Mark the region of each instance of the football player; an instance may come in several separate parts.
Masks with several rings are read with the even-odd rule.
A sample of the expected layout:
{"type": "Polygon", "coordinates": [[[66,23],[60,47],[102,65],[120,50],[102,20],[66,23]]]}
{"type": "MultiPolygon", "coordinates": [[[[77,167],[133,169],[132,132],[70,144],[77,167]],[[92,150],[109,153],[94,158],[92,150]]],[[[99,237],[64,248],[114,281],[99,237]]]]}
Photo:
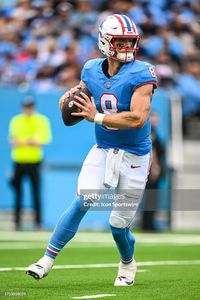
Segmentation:
{"type": "MultiPolygon", "coordinates": [[[[133,21],[128,16],[115,14],[106,18],[99,29],[98,48],[107,57],[87,61],[82,70],[80,85],[75,87],[63,95],[60,100],[61,110],[64,99],[81,87],[87,87],[93,96],[92,102],[87,95],[82,93],[82,98],[75,95],[75,103],[81,111],[72,114],[84,117],[87,121],[95,123],[96,143],[90,151],[83,164],[78,181],[78,193],[70,207],[65,211],[59,220],[47,247],[45,254],[38,262],[28,267],[26,273],[38,279],[42,278],[48,274],[58,253],[73,237],[76,233],[79,225],[86,212],[81,206],[81,196],[83,191],[90,190],[96,191],[106,189],[110,187],[115,188],[115,194],[123,192],[124,205],[120,209],[114,206],[110,215],[110,226],[120,257],[120,261],[117,276],[114,283],[115,286],[133,286],[137,268],[134,256],[134,248],[135,240],[130,229],[145,188],[151,162],[150,118],[149,118],[151,98],[157,83],[154,67],[146,62],[136,60],[139,44],[140,36],[133,21]]],[[[121,201],[120,197],[114,201],[121,201]]]]}

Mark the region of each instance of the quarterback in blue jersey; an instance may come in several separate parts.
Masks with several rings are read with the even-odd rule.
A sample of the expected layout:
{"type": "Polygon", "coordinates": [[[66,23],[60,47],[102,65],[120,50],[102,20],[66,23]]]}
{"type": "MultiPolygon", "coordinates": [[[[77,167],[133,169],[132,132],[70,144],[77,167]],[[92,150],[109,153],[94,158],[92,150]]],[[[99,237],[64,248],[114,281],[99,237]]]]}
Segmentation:
{"type": "MultiPolygon", "coordinates": [[[[136,60],[140,37],[133,21],[128,16],[115,14],[106,18],[99,29],[98,47],[107,58],[94,59],[86,62],[82,70],[80,84],[63,95],[60,100],[61,109],[64,99],[81,87],[87,87],[93,96],[92,102],[86,94],[81,94],[83,98],[75,95],[75,105],[80,108],[80,112],[73,113],[74,116],[83,116],[87,121],[95,123],[96,143],[92,148],[84,161],[78,180],[78,193],[71,205],[61,216],[49,242],[44,256],[36,263],[28,267],[27,273],[35,278],[40,279],[48,274],[58,253],[73,237],[76,233],[79,225],[87,210],[81,209],[81,196],[88,190],[102,191],[111,188],[115,190],[116,195],[123,191],[123,204],[120,197],[115,199],[116,205],[112,209],[109,220],[111,231],[120,255],[120,261],[117,275],[114,282],[114,286],[133,286],[137,267],[134,257],[134,250],[135,240],[130,229],[145,188],[151,162],[150,122],[149,118],[151,98],[157,83],[154,67],[148,63],[136,60]]],[[[94,196],[93,202],[96,200],[94,196]]]]}

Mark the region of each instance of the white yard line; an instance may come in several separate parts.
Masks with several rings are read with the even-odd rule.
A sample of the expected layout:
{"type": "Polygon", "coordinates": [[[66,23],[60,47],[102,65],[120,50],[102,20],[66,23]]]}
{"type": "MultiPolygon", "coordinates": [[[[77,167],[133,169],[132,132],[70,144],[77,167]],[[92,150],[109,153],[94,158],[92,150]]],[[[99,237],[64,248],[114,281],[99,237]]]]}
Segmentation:
{"type": "MultiPolygon", "coordinates": [[[[0,250],[30,249],[45,248],[51,234],[47,232],[0,232],[0,250]]],[[[138,233],[134,235],[136,239],[138,244],[145,244],[146,246],[150,246],[158,244],[161,245],[170,244],[179,246],[186,245],[200,245],[200,235],[194,234],[172,234],[166,233],[158,234],[138,233]]],[[[68,247],[73,248],[84,248],[91,247],[89,248],[102,247],[110,247],[114,246],[114,242],[110,233],[95,232],[89,233],[79,232],[75,237],[69,244],[68,247]]]]}
{"type": "Polygon", "coordinates": [[[96,298],[111,297],[116,296],[116,294],[99,294],[95,295],[81,296],[71,297],[71,299],[91,299],[96,298]]]}
{"type": "MultiPolygon", "coordinates": [[[[58,265],[53,267],[53,269],[78,269],[95,268],[107,268],[118,267],[118,263],[111,263],[109,264],[90,264],[70,265],[58,265]]],[[[7,271],[26,271],[27,267],[2,267],[1,269],[0,267],[0,272],[7,271]]],[[[146,270],[143,270],[141,269],[136,272],[146,272],[146,270]]]]}
{"type": "MultiPolygon", "coordinates": [[[[151,242],[160,243],[165,242],[167,243],[172,241],[173,243],[184,242],[200,243],[200,234],[198,233],[194,234],[190,234],[186,233],[185,234],[173,233],[136,233],[135,235],[133,231],[133,233],[139,243],[147,243],[151,242]]],[[[20,232],[4,231],[0,231],[0,241],[40,241],[40,242],[44,241],[48,241],[51,235],[51,232],[20,232]]],[[[112,243],[112,238],[111,233],[107,232],[79,232],[74,238],[72,242],[95,243],[102,243],[100,242],[108,243],[112,243]]]]}
{"type": "Polygon", "coordinates": [[[178,261],[174,260],[169,260],[171,261],[156,261],[138,262],[137,265],[140,266],[160,266],[164,265],[162,266],[169,265],[200,265],[200,260],[179,260],[181,261],[177,260],[178,261]]]}
{"type": "MultiPolygon", "coordinates": [[[[137,262],[137,265],[140,266],[152,266],[179,265],[200,265],[200,260],[176,260],[170,261],[153,261],[141,262],[137,262]]],[[[69,265],[59,265],[52,267],[55,269],[77,269],[96,268],[107,268],[118,267],[118,263],[110,263],[108,264],[89,264],[69,265]]],[[[24,271],[28,268],[24,267],[2,267],[1,269],[0,267],[0,271],[24,271]]],[[[147,270],[138,270],[138,272],[144,272],[147,270]]]]}
{"type": "MultiPolygon", "coordinates": [[[[47,242],[39,242],[35,241],[33,242],[27,241],[25,242],[0,242],[0,250],[14,250],[21,249],[19,250],[28,249],[39,249],[43,248],[45,249],[47,245],[47,242]]],[[[96,244],[92,243],[76,243],[72,242],[66,247],[71,248],[88,248],[107,247],[112,247],[114,246],[114,242],[110,243],[100,243],[96,244]]]]}
{"type": "MultiPolygon", "coordinates": [[[[43,248],[45,249],[47,245],[47,242],[37,242],[25,241],[23,242],[0,242],[0,251],[3,250],[12,250],[39,249],[43,248]]],[[[189,238],[186,242],[184,238],[184,240],[176,240],[156,241],[150,240],[143,242],[137,240],[137,244],[146,244],[144,245],[148,247],[148,246],[165,245],[174,245],[179,246],[196,245],[200,245],[200,241],[196,240],[189,240],[189,238]]],[[[95,242],[76,242],[72,241],[68,244],[67,248],[96,248],[100,247],[105,248],[113,247],[115,246],[114,241],[109,242],[105,243],[104,241],[100,242],[101,241],[95,242]]]]}

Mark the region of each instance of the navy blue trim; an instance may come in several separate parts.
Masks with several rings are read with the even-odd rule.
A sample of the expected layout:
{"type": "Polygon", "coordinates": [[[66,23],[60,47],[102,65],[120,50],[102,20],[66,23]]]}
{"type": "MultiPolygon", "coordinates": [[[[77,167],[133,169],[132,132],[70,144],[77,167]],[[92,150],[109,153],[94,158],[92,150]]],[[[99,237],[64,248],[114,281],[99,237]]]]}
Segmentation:
{"type": "Polygon", "coordinates": [[[131,260],[125,261],[121,259],[121,262],[124,264],[128,264],[132,262],[133,261],[133,257],[131,260]]]}
{"type": "Polygon", "coordinates": [[[129,22],[128,18],[124,15],[122,15],[122,16],[126,23],[128,30],[128,31],[132,31],[131,28],[130,22],[129,22]]]}

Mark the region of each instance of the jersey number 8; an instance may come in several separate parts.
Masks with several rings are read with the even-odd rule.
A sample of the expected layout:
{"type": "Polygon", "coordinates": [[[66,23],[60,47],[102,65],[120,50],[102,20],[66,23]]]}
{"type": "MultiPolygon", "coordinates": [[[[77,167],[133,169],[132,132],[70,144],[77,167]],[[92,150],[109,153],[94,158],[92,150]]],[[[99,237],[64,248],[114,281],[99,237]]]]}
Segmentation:
{"type": "MultiPolygon", "coordinates": [[[[115,95],[113,94],[106,93],[101,96],[100,101],[101,108],[103,112],[103,113],[108,114],[117,113],[118,111],[118,101],[115,95]]],[[[112,130],[118,130],[117,128],[113,128],[109,127],[106,126],[107,129],[112,130]]]]}

